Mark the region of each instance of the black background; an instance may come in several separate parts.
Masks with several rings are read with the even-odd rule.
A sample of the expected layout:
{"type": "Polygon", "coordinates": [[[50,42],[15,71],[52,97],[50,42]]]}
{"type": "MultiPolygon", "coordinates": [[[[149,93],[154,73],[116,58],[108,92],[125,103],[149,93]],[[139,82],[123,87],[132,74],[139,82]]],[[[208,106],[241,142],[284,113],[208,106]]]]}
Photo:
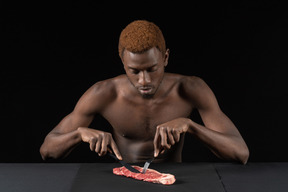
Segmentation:
{"type": "MultiPolygon", "coordinates": [[[[73,110],[75,104],[84,91],[97,81],[113,77],[124,72],[118,53],[118,38],[121,31],[127,24],[136,19],[146,19],[154,22],[161,28],[171,53],[167,71],[189,75],[197,75],[204,79],[213,90],[223,111],[233,120],[250,148],[250,161],[288,161],[287,149],[288,143],[287,134],[287,87],[288,37],[288,7],[280,1],[260,1],[214,2],[200,1],[185,3],[178,1],[165,2],[144,1],[131,3],[117,2],[100,3],[89,1],[80,1],[71,3],[46,3],[42,2],[29,2],[2,4],[1,29],[1,92],[0,99],[1,125],[0,162],[42,162],[39,150],[45,136],[64,116],[73,110]]],[[[220,161],[201,144],[188,135],[185,145],[183,156],[184,161],[220,161]]],[[[96,154],[89,151],[88,145],[82,143],[63,162],[91,162],[104,161],[106,158],[99,158],[96,154]]],[[[93,126],[100,129],[110,125],[103,119],[98,116],[93,126]]],[[[196,114],[196,121],[200,121],[196,114]]]]}

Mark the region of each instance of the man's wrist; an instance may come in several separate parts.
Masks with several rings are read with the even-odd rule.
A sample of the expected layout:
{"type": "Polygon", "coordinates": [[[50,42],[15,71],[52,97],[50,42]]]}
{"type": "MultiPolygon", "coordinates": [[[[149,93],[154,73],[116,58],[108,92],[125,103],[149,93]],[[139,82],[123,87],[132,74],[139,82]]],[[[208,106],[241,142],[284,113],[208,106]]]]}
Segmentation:
{"type": "Polygon", "coordinates": [[[191,134],[195,133],[194,132],[194,126],[195,128],[194,123],[194,121],[189,118],[187,118],[187,123],[188,121],[187,125],[188,123],[188,128],[187,132],[191,134]]]}

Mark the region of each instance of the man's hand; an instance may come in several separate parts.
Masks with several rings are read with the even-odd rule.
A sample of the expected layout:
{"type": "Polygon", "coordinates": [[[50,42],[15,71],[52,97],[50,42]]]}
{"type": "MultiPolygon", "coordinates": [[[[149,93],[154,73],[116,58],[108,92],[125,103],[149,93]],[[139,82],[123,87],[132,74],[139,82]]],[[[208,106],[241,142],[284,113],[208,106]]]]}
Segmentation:
{"type": "Polygon", "coordinates": [[[81,136],[83,142],[85,142],[89,143],[91,152],[92,151],[95,151],[100,156],[102,156],[106,155],[107,151],[112,153],[114,152],[116,156],[119,160],[122,160],[122,157],[115,142],[112,137],[111,133],[106,132],[98,130],[88,128],[84,127],[81,127],[77,129],[80,132],[81,136]]]}
{"type": "Polygon", "coordinates": [[[179,142],[181,133],[187,132],[189,127],[189,123],[191,120],[187,118],[178,118],[173,120],[157,126],[155,135],[154,140],[154,157],[158,156],[160,152],[160,150],[163,154],[166,149],[170,149],[172,145],[173,145],[177,142],[179,142]]]}

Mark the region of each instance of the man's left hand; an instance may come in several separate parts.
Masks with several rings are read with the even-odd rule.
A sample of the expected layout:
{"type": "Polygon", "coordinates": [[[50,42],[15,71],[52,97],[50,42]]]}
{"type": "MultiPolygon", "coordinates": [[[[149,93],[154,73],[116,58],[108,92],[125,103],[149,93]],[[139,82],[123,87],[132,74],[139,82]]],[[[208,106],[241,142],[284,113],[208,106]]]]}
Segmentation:
{"type": "Polygon", "coordinates": [[[172,120],[157,126],[155,135],[154,140],[154,157],[157,157],[161,150],[161,153],[164,153],[164,151],[171,148],[171,146],[178,142],[179,142],[181,134],[187,132],[189,127],[189,124],[191,120],[187,118],[178,118],[173,120],[172,120]]]}

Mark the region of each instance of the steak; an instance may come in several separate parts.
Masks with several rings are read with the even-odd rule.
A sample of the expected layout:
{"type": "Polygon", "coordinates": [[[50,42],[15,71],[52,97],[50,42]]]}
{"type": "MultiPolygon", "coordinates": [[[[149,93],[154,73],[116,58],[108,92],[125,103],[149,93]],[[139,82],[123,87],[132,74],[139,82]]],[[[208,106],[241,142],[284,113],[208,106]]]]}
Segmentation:
{"type": "MultiPolygon", "coordinates": [[[[148,182],[156,183],[165,185],[169,185],[173,184],[176,180],[174,175],[166,173],[161,173],[153,169],[147,169],[146,173],[145,174],[139,173],[135,173],[130,171],[126,168],[123,166],[121,167],[113,168],[113,173],[116,175],[124,176],[138,180],[142,180],[148,182]]],[[[132,167],[133,167],[141,172],[142,172],[143,168],[139,166],[132,165],[132,167]]]]}

